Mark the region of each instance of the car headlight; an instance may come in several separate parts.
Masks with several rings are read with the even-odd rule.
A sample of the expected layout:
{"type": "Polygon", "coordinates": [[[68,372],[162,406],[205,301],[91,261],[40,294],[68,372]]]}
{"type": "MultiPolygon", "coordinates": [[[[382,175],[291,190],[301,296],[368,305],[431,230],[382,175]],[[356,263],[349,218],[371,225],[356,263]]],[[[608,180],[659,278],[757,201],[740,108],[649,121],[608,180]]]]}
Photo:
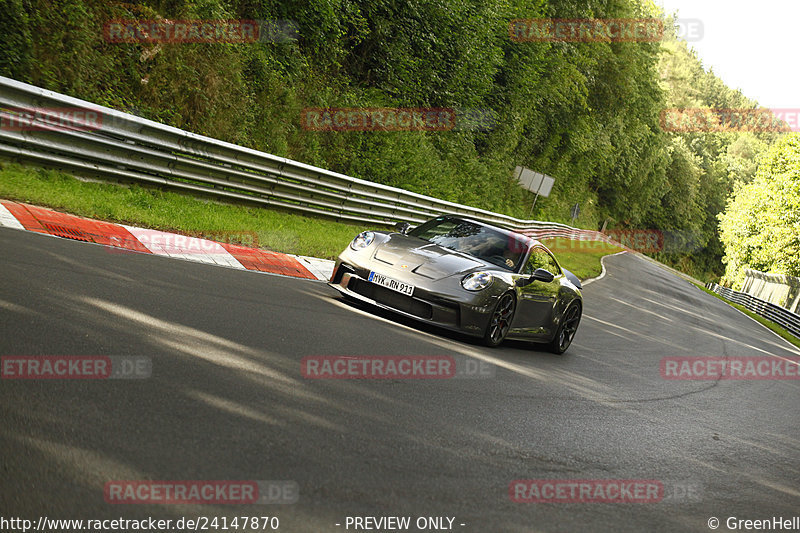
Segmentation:
{"type": "Polygon", "coordinates": [[[362,250],[370,245],[373,241],[375,236],[373,232],[369,231],[365,231],[356,236],[350,244],[350,248],[356,251],[362,250]]]}
{"type": "Polygon", "coordinates": [[[490,273],[484,272],[473,272],[464,277],[461,282],[463,288],[470,291],[478,291],[487,287],[491,284],[493,277],[490,273]]]}

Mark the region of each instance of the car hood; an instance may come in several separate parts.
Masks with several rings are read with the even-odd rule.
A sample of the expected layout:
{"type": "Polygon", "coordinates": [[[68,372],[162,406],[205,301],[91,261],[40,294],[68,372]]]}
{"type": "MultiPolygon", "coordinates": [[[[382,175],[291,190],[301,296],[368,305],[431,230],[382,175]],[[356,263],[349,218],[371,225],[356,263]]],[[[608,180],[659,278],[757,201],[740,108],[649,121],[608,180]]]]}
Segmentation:
{"type": "Polygon", "coordinates": [[[414,237],[398,234],[391,234],[389,239],[378,245],[373,257],[374,261],[395,267],[432,280],[437,280],[450,276],[482,268],[487,268],[487,264],[479,259],[414,237]]]}

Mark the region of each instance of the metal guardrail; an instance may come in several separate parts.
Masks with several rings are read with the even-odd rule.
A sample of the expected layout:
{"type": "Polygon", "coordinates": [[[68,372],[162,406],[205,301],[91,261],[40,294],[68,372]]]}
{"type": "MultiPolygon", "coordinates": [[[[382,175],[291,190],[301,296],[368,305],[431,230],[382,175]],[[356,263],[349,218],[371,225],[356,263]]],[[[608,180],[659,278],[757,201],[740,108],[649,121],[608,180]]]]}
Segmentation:
{"type": "Polygon", "coordinates": [[[0,127],[0,158],[68,171],[77,175],[160,187],[221,200],[282,208],[309,215],[323,216],[346,222],[389,226],[401,220],[417,224],[439,214],[458,214],[513,228],[538,238],[563,237],[574,239],[612,241],[600,232],[576,229],[563,224],[519,219],[356,178],[182,130],[0,76],[0,121],[13,125],[28,115],[32,128],[0,127]],[[41,110],[80,109],[99,114],[96,127],[64,126],[41,110]]]}
{"type": "Polygon", "coordinates": [[[778,324],[798,338],[800,338],[800,315],[797,314],[777,305],[755,297],[751,295],[720,286],[714,283],[707,283],[706,288],[733,302],[743,306],[753,312],[778,324]]]}

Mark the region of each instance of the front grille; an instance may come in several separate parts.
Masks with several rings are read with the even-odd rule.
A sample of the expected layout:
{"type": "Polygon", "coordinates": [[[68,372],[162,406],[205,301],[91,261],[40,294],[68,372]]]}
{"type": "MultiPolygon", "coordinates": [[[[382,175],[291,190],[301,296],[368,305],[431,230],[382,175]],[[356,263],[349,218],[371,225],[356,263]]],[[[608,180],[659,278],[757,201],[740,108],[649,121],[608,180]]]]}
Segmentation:
{"type": "Polygon", "coordinates": [[[358,294],[371,299],[379,303],[387,306],[423,319],[431,319],[432,315],[432,309],[431,305],[387,288],[356,278],[351,278],[348,283],[348,289],[358,294]]]}

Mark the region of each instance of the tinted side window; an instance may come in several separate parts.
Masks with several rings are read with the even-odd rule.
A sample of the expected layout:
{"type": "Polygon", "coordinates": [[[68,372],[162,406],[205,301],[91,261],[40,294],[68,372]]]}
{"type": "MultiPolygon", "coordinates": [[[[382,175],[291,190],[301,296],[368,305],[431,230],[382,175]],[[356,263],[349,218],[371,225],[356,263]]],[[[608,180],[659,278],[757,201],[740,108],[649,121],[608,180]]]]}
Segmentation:
{"type": "Polygon", "coordinates": [[[545,250],[539,247],[535,247],[532,251],[525,268],[524,274],[528,275],[532,275],[535,270],[541,267],[555,275],[559,275],[561,271],[555,259],[545,250]]]}

